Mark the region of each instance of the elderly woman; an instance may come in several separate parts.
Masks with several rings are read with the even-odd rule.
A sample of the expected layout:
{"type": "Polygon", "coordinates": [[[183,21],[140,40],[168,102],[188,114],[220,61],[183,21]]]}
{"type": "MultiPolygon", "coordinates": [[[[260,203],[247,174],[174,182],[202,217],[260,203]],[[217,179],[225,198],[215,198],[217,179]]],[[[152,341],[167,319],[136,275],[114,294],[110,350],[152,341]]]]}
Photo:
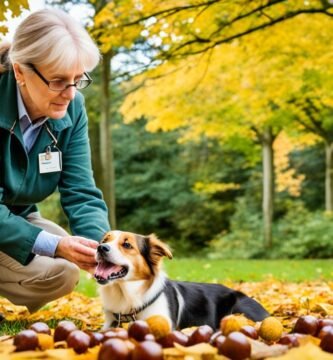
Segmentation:
{"type": "Polygon", "coordinates": [[[98,242],[109,229],[107,210],[100,191],[96,188],[92,173],[87,126],[87,117],[82,94],[78,91],[90,85],[92,81],[88,73],[98,64],[100,57],[98,49],[86,31],[67,14],[55,8],[34,12],[19,25],[11,45],[0,44],[0,273],[0,296],[6,297],[14,304],[27,306],[31,313],[48,302],[71,292],[79,279],[79,268],[90,272],[95,266],[95,253],[98,242]],[[68,219],[72,235],[53,222],[43,218],[38,211],[36,204],[48,197],[57,187],[60,193],[61,204],[68,219]]]}

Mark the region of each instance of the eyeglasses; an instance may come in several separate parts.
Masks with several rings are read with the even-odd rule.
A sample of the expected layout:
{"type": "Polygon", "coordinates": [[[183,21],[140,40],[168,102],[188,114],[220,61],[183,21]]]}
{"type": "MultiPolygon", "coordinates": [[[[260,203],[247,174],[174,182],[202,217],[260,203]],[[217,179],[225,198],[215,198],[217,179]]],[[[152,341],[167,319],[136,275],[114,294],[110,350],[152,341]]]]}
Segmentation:
{"type": "Polygon", "coordinates": [[[79,90],[87,88],[92,82],[92,80],[88,73],[84,72],[84,74],[82,78],[76,81],[72,84],[69,83],[63,80],[53,80],[49,81],[37,70],[33,64],[29,63],[28,65],[43,82],[47,85],[50,90],[59,92],[63,91],[72,86],[79,90]]]}

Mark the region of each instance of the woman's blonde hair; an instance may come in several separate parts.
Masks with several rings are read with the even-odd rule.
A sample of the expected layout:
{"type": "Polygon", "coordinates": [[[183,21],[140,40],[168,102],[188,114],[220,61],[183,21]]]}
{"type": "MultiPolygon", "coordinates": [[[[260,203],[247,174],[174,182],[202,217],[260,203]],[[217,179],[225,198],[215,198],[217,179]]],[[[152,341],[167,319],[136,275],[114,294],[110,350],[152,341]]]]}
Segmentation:
{"type": "Polygon", "coordinates": [[[64,71],[72,69],[78,66],[82,67],[85,71],[91,71],[98,63],[100,59],[100,54],[97,47],[85,29],[68,14],[58,9],[44,9],[35,12],[28,16],[18,27],[14,35],[13,41],[10,47],[8,55],[9,59],[12,64],[17,63],[23,66],[31,63],[37,66],[42,65],[50,66],[53,69],[57,69],[64,71]]]}

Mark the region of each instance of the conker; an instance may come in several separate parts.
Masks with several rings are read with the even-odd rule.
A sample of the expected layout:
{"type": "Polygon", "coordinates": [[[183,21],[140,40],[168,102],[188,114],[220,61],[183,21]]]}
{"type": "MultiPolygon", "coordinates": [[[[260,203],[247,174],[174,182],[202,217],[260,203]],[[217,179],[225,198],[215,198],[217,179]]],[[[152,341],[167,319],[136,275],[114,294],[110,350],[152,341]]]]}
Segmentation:
{"type": "Polygon", "coordinates": [[[131,356],[130,358],[131,353],[125,341],[121,339],[117,338],[113,338],[107,340],[102,344],[98,354],[98,360],[130,360],[131,356]]]}
{"type": "Polygon", "coordinates": [[[37,333],[34,331],[30,329],[26,330],[23,330],[17,334],[15,336],[13,342],[14,346],[16,346],[16,351],[20,351],[35,350],[38,346],[39,345],[37,333]]]}
{"type": "Polygon", "coordinates": [[[317,318],[311,315],[303,315],[305,316],[300,316],[297,320],[294,326],[293,332],[296,333],[306,334],[314,336],[317,334],[318,330],[318,322],[317,318]]]}
{"type": "Polygon", "coordinates": [[[222,331],[221,330],[217,330],[217,331],[213,333],[211,337],[209,342],[212,346],[216,346],[216,343],[215,345],[217,337],[222,335],[222,331]]]}
{"type": "Polygon", "coordinates": [[[81,354],[86,352],[90,344],[91,339],[89,335],[84,332],[80,330],[75,330],[71,332],[70,333],[66,340],[67,344],[69,348],[73,348],[74,350],[77,354],[81,354]]]}
{"type": "Polygon", "coordinates": [[[104,332],[103,336],[104,334],[103,342],[109,339],[114,338],[119,338],[124,340],[128,339],[128,334],[126,330],[127,329],[121,329],[117,330],[113,329],[105,332],[104,332]]]}
{"type": "Polygon", "coordinates": [[[250,357],[251,353],[251,346],[249,341],[245,335],[239,332],[232,332],[226,337],[225,341],[221,343],[218,347],[218,353],[228,357],[233,360],[242,360],[250,357]]]}
{"type": "Polygon", "coordinates": [[[51,335],[51,331],[49,327],[46,323],[42,322],[36,322],[31,325],[30,326],[29,328],[37,333],[42,333],[46,334],[51,335]]]}
{"type": "Polygon", "coordinates": [[[98,345],[103,342],[104,336],[104,334],[97,332],[85,331],[90,337],[90,342],[89,347],[91,348],[98,345]]]}
{"type": "Polygon", "coordinates": [[[190,335],[188,342],[188,344],[189,346],[194,345],[200,343],[208,343],[214,331],[213,330],[209,325],[203,325],[199,327],[190,335]]]}
{"type": "Polygon", "coordinates": [[[187,346],[188,340],[189,339],[187,335],[186,335],[180,331],[176,330],[174,330],[165,336],[159,339],[158,338],[158,343],[164,348],[169,348],[174,347],[174,343],[177,343],[183,346],[187,346]]]}
{"type": "Polygon", "coordinates": [[[321,340],[320,345],[321,349],[327,352],[332,353],[333,353],[333,331],[329,331],[321,340]]]}
{"type": "Polygon", "coordinates": [[[332,332],[333,332],[333,326],[329,325],[325,325],[327,326],[322,327],[319,332],[317,336],[320,339],[322,339],[327,333],[332,332]]]}
{"type": "Polygon", "coordinates": [[[128,331],[128,336],[138,341],[144,341],[146,335],[150,333],[150,329],[148,325],[145,321],[141,320],[137,320],[129,324],[128,331]]]}
{"type": "Polygon", "coordinates": [[[247,325],[241,327],[240,332],[249,337],[255,340],[258,339],[258,333],[256,329],[253,326],[247,325]]]}
{"type": "Polygon", "coordinates": [[[64,321],[60,321],[55,329],[54,334],[54,341],[56,342],[61,341],[65,341],[70,333],[71,332],[78,329],[77,328],[76,326],[72,321],[62,320],[64,321]]]}
{"type": "Polygon", "coordinates": [[[318,319],[318,332],[325,326],[329,326],[327,325],[333,326],[333,319],[329,318],[324,318],[322,319],[318,319]]]}
{"type": "Polygon", "coordinates": [[[154,335],[155,334],[150,333],[152,334],[149,334],[145,335],[144,340],[145,341],[156,341],[156,339],[154,335]]]}
{"type": "Polygon", "coordinates": [[[225,342],[226,338],[224,335],[219,335],[215,340],[215,347],[220,348],[218,347],[223,346],[221,345],[225,342]]]}
{"type": "Polygon", "coordinates": [[[286,345],[290,348],[293,347],[297,347],[300,345],[298,339],[297,335],[295,334],[286,334],[279,339],[278,344],[286,345]]]}
{"type": "Polygon", "coordinates": [[[162,346],[156,342],[148,341],[142,341],[135,347],[132,353],[132,357],[131,360],[163,360],[163,355],[162,346]]]}

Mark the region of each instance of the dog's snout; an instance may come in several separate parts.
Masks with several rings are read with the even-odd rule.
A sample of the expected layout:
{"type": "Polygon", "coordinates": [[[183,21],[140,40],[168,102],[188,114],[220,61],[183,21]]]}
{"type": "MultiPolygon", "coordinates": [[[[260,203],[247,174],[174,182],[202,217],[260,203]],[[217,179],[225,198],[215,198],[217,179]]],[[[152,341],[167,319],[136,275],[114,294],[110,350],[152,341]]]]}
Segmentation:
{"type": "Polygon", "coordinates": [[[110,251],[110,249],[109,245],[105,244],[101,244],[97,247],[97,251],[100,253],[105,253],[110,251]]]}

